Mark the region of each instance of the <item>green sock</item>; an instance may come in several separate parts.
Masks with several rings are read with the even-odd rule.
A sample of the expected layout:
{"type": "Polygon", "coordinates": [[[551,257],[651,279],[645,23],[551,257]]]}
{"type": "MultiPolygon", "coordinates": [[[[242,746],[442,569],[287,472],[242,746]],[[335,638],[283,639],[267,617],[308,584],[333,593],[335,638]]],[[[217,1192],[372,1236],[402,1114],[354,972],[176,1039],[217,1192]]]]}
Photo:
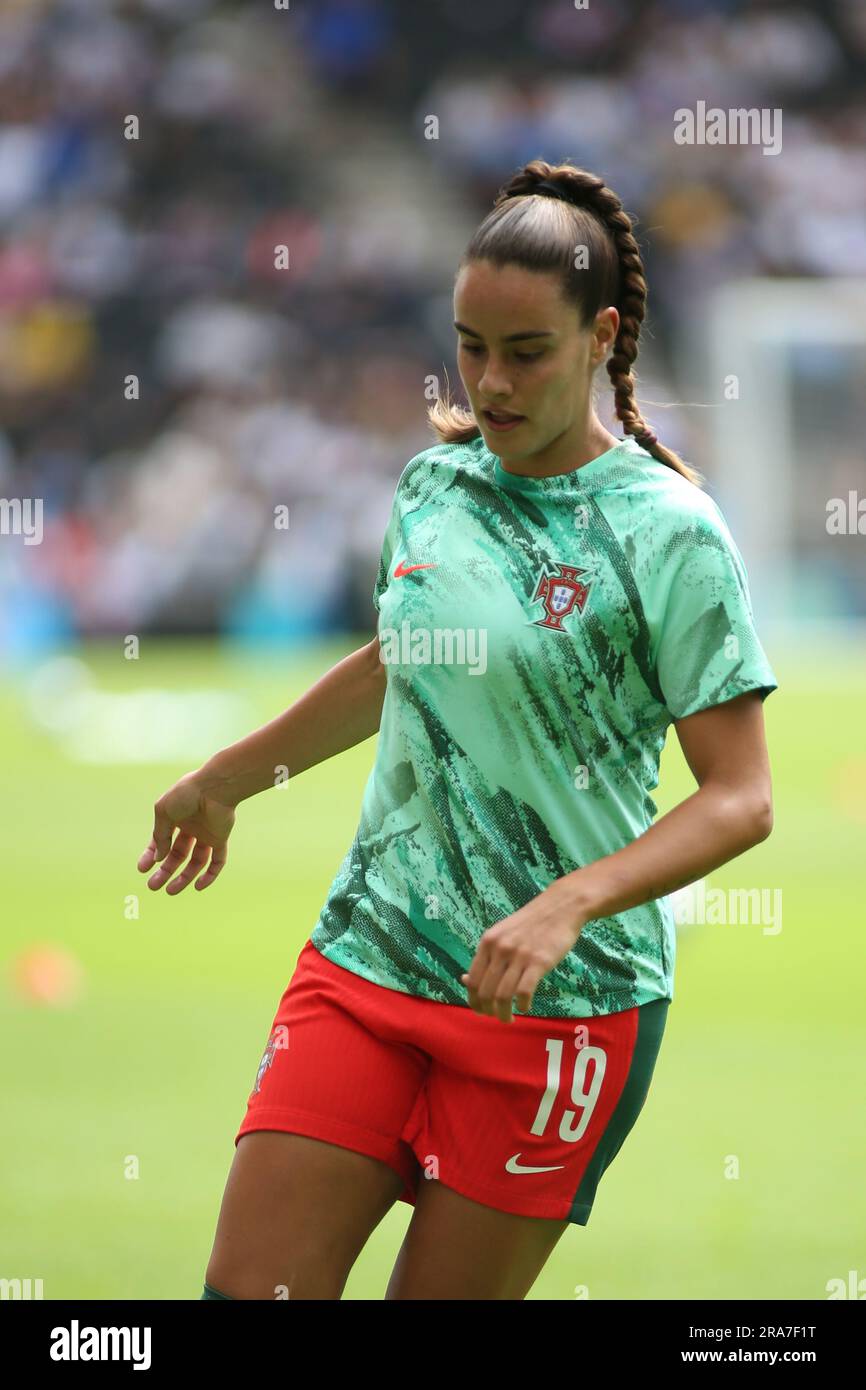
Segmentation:
{"type": "Polygon", "coordinates": [[[216,1299],[229,1301],[233,1301],[230,1296],[224,1294],[214,1289],[205,1282],[203,1292],[200,1301],[204,1299],[216,1299]]]}

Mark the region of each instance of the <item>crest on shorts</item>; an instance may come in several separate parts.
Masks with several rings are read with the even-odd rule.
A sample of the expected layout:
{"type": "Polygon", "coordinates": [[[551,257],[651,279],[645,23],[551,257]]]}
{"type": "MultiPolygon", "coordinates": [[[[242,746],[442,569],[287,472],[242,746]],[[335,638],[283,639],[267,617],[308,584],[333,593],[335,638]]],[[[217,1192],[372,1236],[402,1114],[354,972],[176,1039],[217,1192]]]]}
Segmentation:
{"type": "Polygon", "coordinates": [[[272,1033],[265,1048],[257,1073],[253,1094],[259,1093],[262,1081],[267,1070],[271,1066],[275,1052],[277,1048],[277,1038],[275,1033],[272,1033]]]}
{"type": "Polygon", "coordinates": [[[562,621],[576,608],[582,615],[593,578],[581,579],[588,571],[574,565],[556,562],[542,566],[532,598],[533,603],[540,600],[544,603],[545,617],[534,620],[534,625],[543,626],[551,630],[565,632],[562,621]]]}

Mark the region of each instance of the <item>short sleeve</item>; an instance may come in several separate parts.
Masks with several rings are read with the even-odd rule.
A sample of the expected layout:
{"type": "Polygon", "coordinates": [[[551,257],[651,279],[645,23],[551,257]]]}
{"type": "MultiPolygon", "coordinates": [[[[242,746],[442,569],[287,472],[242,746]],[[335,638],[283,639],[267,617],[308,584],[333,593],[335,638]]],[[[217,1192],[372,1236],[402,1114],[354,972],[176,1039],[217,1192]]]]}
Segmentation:
{"type": "Polygon", "coordinates": [[[763,701],[778,685],[756,631],[745,565],[724,519],[716,504],[708,496],[706,510],[667,546],[671,576],[655,650],[657,676],[667,709],[675,720],[725,702],[751,690],[759,690],[763,701]]]}
{"type": "Polygon", "coordinates": [[[377,612],[379,611],[381,598],[390,581],[391,562],[397,543],[399,535],[401,504],[401,491],[399,481],[392,502],[391,512],[382,545],[378,570],[372,594],[373,604],[377,612]]]}

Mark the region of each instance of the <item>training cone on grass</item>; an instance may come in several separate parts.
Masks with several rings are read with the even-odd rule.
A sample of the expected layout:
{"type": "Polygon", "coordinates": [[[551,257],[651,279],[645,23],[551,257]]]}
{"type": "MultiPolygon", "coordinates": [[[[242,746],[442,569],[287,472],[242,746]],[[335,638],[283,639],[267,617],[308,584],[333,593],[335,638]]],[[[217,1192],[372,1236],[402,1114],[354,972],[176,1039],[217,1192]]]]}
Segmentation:
{"type": "Polygon", "coordinates": [[[63,1006],[76,1002],[82,995],[85,971],[79,960],[66,948],[49,944],[39,944],[28,948],[11,961],[11,981],[14,995],[34,1005],[63,1006]]]}

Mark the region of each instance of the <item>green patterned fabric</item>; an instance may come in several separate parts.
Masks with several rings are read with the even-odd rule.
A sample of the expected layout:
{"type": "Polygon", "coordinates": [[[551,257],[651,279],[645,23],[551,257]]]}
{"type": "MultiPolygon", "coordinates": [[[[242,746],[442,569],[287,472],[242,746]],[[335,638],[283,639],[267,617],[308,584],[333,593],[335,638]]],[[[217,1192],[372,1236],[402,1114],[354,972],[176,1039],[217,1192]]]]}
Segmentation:
{"type": "MultiPolygon", "coordinates": [[[[332,884],[311,941],[328,959],[376,983],[430,1000],[470,1007],[459,976],[468,969],[483,931],[519,909],[556,879],[627,845],[651,826],[661,751],[670,722],[755,689],[764,697],[778,686],[755,630],[744,565],[720,511],[708,495],[628,439],[573,472],[539,480],[509,473],[480,437],[465,445],[433,446],[410,460],[399,478],[374,593],[387,681],[375,764],[365,789],[357,833],[332,884]]],[[[532,1016],[567,1017],[616,1012],[673,994],[675,935],[671,905],[666,897],[585,925],[575,946],[535,990],[532,1016]]]]}

